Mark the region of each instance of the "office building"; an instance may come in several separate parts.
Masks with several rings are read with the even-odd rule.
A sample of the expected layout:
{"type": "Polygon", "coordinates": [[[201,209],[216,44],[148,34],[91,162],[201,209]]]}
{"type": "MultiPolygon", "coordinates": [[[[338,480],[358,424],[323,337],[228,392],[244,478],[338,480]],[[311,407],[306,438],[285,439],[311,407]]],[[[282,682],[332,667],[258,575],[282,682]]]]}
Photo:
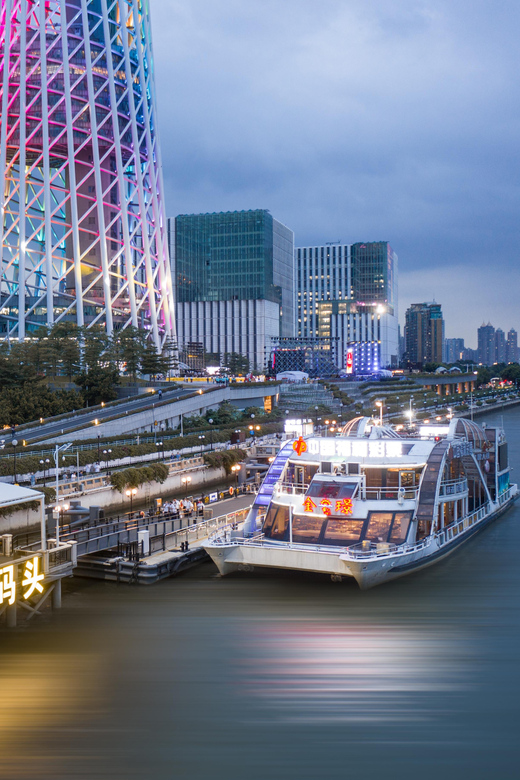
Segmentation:
{"type": "Polygon", "coordinates": [[[425,363],[443,363],[444,321],[442,317],[441,305],[434,302],[413,304],[406,312],[405,338],[406,342],[406,360],[409,365],[421,369],[425,363]]]}
{"type": "Polygon", "coordinates": [[[1,0],[0,27],[0,226],[1,273],[0,284],[0,336],[22,340],[39,326],[70,320],[79,326],[102,325],[108,333],[131,325],[147,330],[158,349],[167,337],[174,336],[174,305],[166,239],[152,62],[149,4],[134,5],[118,0],[109,4],[95,0],[33,0],[21,3],[1,0]]]}
{"type": "Polygon", "coordinates": [[[495,359],[497,363],[506,363],[506,337],[504,331],[498,327],[495,332],[495,359]]]}
{"type": "Polygon", "coordinates": [[[478,362],[483,365],[488,366],[493,365],[496,361],[496,351],[495,330],[489,321],[487,325],[483,323],[481,327],[478,328],[478,362]]]}
{"type": "Polygon", "coordinates": [[[462,359],[462,355],[465,348],[464,343],[464,339],[456,338],[450,339],[445,339],[445,355],[444,360],[448,363],[455,363],[462,359]]]}
{"type": "Polygon", "coordinates": [[[178,340],[180,346],[189,342],[203,343],[206,352],[222,354],[236,352],[247,357],[252,368],[263,369],[269,354],[272,339],[294,336],[294,233],[278,221],[266,209],[207,214],[181,215],[175,219],[175,254],[178,340]]]}
{"type": "MultiPolygon", "coordinates": [[[[297,335],[305,339],[314,338],[329,339],[333,359],[338,369],[347,370],[347,352],[355,351],[353,344],[377,344],[377,363],[379,367],[394,367],[398,365],[399,346],[397,312],[397,291],[398,257],[386,241],[349,244],[328,244],[324,246],[300,247],[296,249],[297,335]]],[[[372,345],[369,350],[359,350],[360,355],[375,355],[372,345]]]]}
{"type": "Polygon", "coordinates": [[[519,359],[518,344],[518,335],[515,329],[510,329],[507,335],[506,356],[506,362],[511,363],[517,363],[519,359]]]}

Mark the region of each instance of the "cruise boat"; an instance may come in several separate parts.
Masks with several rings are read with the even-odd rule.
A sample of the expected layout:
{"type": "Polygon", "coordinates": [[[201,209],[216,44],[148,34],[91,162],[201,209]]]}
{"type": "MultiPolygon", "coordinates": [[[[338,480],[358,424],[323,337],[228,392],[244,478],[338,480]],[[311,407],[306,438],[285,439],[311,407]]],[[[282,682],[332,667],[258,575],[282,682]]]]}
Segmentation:
{"type": "Polygon", "coordinates": [[[486,427],[462,418],[454,418],[446,425],[422,425],[413,433],[375,423],[371,418],[361,417],[349,422],[337,436],[300,437],[283,445],[272,463],[242,529],[225,528],[210,537],[204,546],[222,575],[254,567],[267,567],[326,573],[336,580],[352,576],[363,590],[428,566],[450,554],[509,507],[517,494],[517,486],[511,483],[505,434],[501,428],[486,427]]]}

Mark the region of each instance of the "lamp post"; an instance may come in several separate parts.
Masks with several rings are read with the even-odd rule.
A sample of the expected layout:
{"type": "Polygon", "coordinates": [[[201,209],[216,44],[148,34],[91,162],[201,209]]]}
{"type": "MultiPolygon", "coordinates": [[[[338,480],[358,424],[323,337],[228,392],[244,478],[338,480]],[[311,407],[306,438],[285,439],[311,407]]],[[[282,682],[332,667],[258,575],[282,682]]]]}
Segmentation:
{"type": "Polygon", "coordinates": [[[201,450],[204,445],[203,443],[205,440],[205,435],[199,435],[198,438],[201,442],[201,450]]]}
{"type": "Polygon", "coordinates": [[[69,509],[69,504],[65,503],[61,505],[57,503],[55,508],[57,513],[56,522],[56,547],[59,548],[60,540],[59,542],[60,519],[60,511],[63,518],[63,513],[69,509]]]}
{"type": "Polygon", "coordinates": [[[314,407],[315,411],[315,416],[316,432],[318,428],[318,412],[319,408],[317,405],[314,407]]]}
{"type": "Polygon", "coordinates": [[[162,451],[162,459],[164,459],[164,450],[163,441],[161,440],[157,442],[156,443],[156,447],[160,449],[157,450],[158,456],[158,460],[159,458],[159,454],[161,448],[162,451]]]}
{"type": "Polygon", "coordinates": [[[181,481],[185,486],[185,497],[187,498],[188,491],[188,487],[192,480],[192,478],[188,476],[186,476],[181,479],[181,481]]]}
{"type": "Polygon", "coordinates": [[[127,489],[125,492],[126,496],[129,497],[130,501],[130,514],[132,514],[132,506],[133,498],[137,493],[137,488],[130,488],[132,489],[127,489]]]}
{"type": "MultiPolygon", "coordinates": [[[[213,430],[214,429],[210,428],[210,448],[211,452],[213,448],[213,430]]],[[[213,423],[213,419],[209,417],[208,422],[211,426],[213,423]]]]}
{"type": "Polygon", "coordinates": [[[18,443],[17,439],[13,439],[11,443],[12,443],[13,449],[13,484],[16,484],[17,480],[16,469],[16,447],[18,443]]]}
{"type": "Polygon", "coordinates": [[[376,401],[375,404],[379,409],[380,423],[381,428],[383,425],[383,402],[381,401],[376,401]]]}
{"type": "Polygon", "coordinates": [[[50,464],[50,460],[48,458],[44,460],[42,459],[40,460],[40,464],[43,468],[42,469],[44,473],[44,487],[46,487],[46,474],[48,467],[47,463],[48,464],[50,464]]]}
{"type": "Polygon", "coordinates": [[[236,464],[231,467],[231,471],[234,472],[235,478],[235,484],[236,494],[238,497],[238,474],[241,468],[239,464],[236,464]]]}
{"type": "Polygon", "coordinates": [[[108,461],[109,463],[110,458],[106,457],[112,453],[112,450],[110,449],[104,449],[103,452],[105,465],[105,469],[108,465],[108,461]]]}

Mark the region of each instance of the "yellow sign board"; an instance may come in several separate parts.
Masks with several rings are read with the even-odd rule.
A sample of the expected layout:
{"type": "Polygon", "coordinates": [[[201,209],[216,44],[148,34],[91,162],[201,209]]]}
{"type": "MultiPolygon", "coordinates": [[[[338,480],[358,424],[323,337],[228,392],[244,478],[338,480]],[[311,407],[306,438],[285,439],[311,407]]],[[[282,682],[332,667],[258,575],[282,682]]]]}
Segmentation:
{"type": "MultiPolygon", "coordinates": [[[[29,599],[33,593],[43,593],[43,588],[44,574],[39,572],[40,566],[40,557],[36,556],[31,559],[25,561],[21,584],[22,594],[25,600],[29,599]]],[[[15,603],[17,595],[17,584],[15,573],[15,564],[11,564],[0,568],[0,606],[6,603],[11,606],[15,603]]]]}

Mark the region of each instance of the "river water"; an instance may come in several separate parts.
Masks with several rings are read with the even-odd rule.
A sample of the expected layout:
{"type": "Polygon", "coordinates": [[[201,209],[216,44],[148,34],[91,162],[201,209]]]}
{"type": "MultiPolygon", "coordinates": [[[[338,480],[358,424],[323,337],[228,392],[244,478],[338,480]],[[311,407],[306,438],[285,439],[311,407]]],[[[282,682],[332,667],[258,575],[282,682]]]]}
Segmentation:
{"type": "MultiPolygon", "coordinates": [[[[520,777],[518,729],[520,721],[520,503],[450,558],[422,572],[364,593],[353,582],[333,583],[324,578],[294,573],[257,572],[219,579],[211,563],[151,588],[73,580],[65,588],[64,609],[12,634],[3,633],[0,673],[0,778],[69,778],[279,780],[331,778],[510,779],[520,777]]],[[[520,477],[520,409],[509,409],[504,415],[514,479],[520,477]]]]}

